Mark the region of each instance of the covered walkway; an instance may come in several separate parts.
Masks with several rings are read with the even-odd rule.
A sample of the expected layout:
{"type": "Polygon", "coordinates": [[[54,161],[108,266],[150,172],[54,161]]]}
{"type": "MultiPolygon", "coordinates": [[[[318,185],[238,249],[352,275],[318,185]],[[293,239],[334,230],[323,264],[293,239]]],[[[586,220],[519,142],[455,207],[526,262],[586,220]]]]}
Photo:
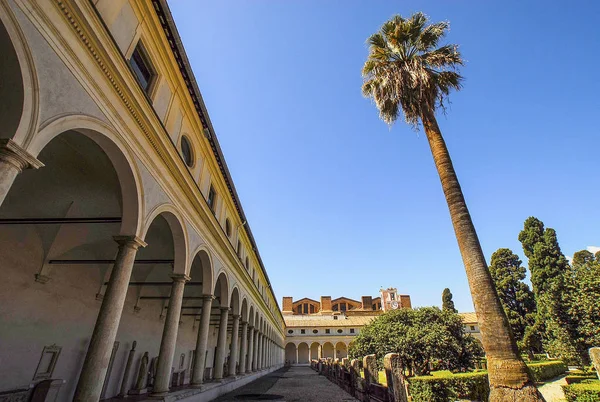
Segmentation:
{"type": "Polygon", "coordinates": [[[283,368],[261,378],[215,400],[218,401],[250,401],[254,400],[291,401],[326,401],[330,402],[357,401],[351,396],[322,376],[321,376],[309,367],[297,366],[283,368]]]}

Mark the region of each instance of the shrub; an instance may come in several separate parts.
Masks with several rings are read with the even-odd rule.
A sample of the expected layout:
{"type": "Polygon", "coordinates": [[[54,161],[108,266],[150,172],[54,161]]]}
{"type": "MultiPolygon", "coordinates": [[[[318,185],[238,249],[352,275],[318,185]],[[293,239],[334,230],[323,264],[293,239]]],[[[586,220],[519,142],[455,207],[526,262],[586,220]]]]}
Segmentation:
{"type": "Polygon", "coordinates": [[[441,402],[454,401],[458,399],[462,399],[475,400],[487,402],[489,394],[489,386],[487,373],[484,372],[480,373],[474,373],[458,374],[454,375],[450,373],[443,375],[415,377],[409,379],[409,392],[412,397],[413,402],[441,402]]]}
{"type": "Polygon", "coordinates": [[[534,363],[530,363],[527,365],[529,369],[533,376],[534,381],[539,382],[545,381],[554,378],[563,374],[568,370],[567,366],[562,361],[558,360],[549,361],[534,363]]]}
{"type": "Polygon", "coordinates": [[[562,386],[564,393],[567,402],[595,402],[600,401],[600,380],[585,380],[579,383],[570,385],[562,386]]]}

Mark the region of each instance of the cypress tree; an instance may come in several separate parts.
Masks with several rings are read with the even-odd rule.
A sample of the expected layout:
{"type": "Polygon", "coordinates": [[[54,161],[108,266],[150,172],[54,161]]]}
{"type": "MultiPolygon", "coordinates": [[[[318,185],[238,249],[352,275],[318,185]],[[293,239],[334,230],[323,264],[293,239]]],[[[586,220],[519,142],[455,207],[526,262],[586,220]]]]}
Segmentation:
{"type": "Polygon", "coordinates": [[[454,303],[452,299],[453,296],[449,288],[445,288],[443,291],[442,296],[442,309],[451,311],[455,313],[457,313],[454,303]]]}
{"type": "Polygon", "coordinates": [[[583,357],[576,346],[576,324],[569,313],[567,280],[572,274],[571,269],[559,246],[555,230],[550,228],[544,228],[543,222],[534,217],[529,217],[524,224],[524,229],[520,232],[518,240],[522,243],[524,252],[529,261],[531,280],[537,308],[535,327],[542,335],[542,340],[545,350],[552,355],[559,357],[568,362],[576,362],[581,364],[583,357]]]}
{"type": "Polygon", "coordinates": [[[526,275],[526,270],[518,256],[509,249],[505,248],[501,248],[492,254],[491,261],[489,268],[495,284],[498,295],[508,319],[514,336],[520,349],[527,352],[530,358],[533,358],[533,352],[540,350],[539,337],[534,329],[536,307],[533,293],[527,284],[523,282],[526,275]]]}

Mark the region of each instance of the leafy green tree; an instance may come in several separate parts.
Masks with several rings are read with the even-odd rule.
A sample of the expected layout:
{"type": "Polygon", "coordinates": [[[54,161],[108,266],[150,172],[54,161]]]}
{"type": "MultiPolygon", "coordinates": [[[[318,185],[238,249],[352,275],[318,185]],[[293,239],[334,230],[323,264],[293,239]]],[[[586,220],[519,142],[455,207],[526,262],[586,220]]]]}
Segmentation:
{"type": "Polygon", "coordinates": [[[439,45],[450,27],[447,22],[429,24],[426,16],[419,12],[407,18],[396,15],[382,25],[379,31],[369,38],[369,56],[363,67],[363,95],[373,100],[379,111],[380,118],[391,126],[402,114],[406,122],[416,127],[422,123],[445,196],[469,283],[482,334],[483,345],[487,352],[491,401],[517,400],[524,401],[538,401],[543,399],[535,387],[512,336],[507,318],[498,297],[455,171],[451,158],[435,116],[436,109],[443,109],[452,90],[461,90],[462,77],[457,69],[464,64],[457,45],[439,45]]]}
{"type": "Polygon", "coordinates": [[[514,336],[518,344],[520,349],[526,351],[532,359],[534,353],[539,350],[539,336],[535,336],[533,329],[535,322],[535,299],[533,293],[527,284],[523,282],[526,275],[526,268],[522,266],[522,262],[517,255],[507,248],[501,248],[492,254],[490,265],[490,272],[494,280],[495,286],[510,324],[514,336]]]}
{"type": "Polygon", "coordinates": [[[455,306],[453,300],[453,296],[449,288],[445,288],[443,291],[442,296],[442,309],[444,310],[448,310],[456,313],[458,312],[455,308],[455,306]]]}
{"type": "Polygon", "coordinates": [[[585,249],[574,254],[573,258],[571,275],[566,282],[569,289],[568,295],[569,315],[572,319],[576,333],[575,344],[584,364],[589,364],[589,356],[587,352],[591,347],[600,345],[600,251],[595,255],[585,249]]]}
{"type": "Polygon", "coordinates": [[[400,355],[404,368],[408,372],[418,375],[424,375],[430,373],[430,364],[439,369],[447,369],[455,371],[463,371],[473,368],[475,359],[483,355],[483,350],[476,339],[465,333],[462,319],[458,314],[448,310],[441,310],[436,307],[424,307],[422,308],[393,310],[380,316],[364,327],[351,346],[349,352],[351,357],[356,358],[375,353],[381,366],[385,354],[394,352],[400,355]]]}
{"type": "Polygon", "coordinates": [[[529,261],[529,267],[533,289],[536,301],[537,312],[535,320],[535,327],[542,335],[542,342],[546,351],[552,355],[559,357],[568,362],[577,362],[581,364],[584,357],[576,346],[576,328],[577,324],[569,314],[568,296],[569,290],[566,279],[572,275],[571,268],[561,250],[554,229],[544,227],[544,223],[534,217],[529,217],[524,224],[524,228],[519,235],[519,240],[522,244],[524,252],[529,261]]]}

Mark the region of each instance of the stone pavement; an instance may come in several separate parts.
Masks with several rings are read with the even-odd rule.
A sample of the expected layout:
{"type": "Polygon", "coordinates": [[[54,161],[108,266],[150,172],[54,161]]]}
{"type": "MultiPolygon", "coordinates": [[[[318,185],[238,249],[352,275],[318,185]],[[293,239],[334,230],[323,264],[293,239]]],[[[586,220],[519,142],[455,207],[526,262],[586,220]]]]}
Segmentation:
{"type": "Polygon", "coordinates": [[[297,367],[283,368],[261,378],[215,400],[218,401],[263,401],[267,400],[274,401],[306,401],[333,402],[358,401],[336,385],[332,383],[324,377],[319,375],[309,367],[301,366],[297,367]]]}

